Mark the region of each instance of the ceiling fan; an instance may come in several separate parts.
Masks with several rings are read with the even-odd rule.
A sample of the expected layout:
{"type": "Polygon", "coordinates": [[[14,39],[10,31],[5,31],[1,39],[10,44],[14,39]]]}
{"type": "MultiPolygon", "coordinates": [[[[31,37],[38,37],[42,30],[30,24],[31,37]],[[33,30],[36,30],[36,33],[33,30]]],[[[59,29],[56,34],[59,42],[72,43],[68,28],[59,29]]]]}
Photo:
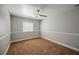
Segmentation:
{"type": "Polygon", "coordinates": [[[47,17],[46,15],[40,14],[40,10],[41,11],[39,8],[36,12],[37,12],[36,16],[47,17]]]}

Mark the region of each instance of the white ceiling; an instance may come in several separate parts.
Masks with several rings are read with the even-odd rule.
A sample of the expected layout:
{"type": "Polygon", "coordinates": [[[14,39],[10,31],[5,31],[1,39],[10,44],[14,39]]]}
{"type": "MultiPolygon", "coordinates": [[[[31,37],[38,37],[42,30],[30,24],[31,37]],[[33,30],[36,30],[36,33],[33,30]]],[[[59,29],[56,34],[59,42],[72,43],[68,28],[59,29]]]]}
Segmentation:
{"type": "Polygon", "coordinates": [[[70,9],[75,8],[74,5],[75,4],[52,4],[47,6],[55,10],[62,10],[62,11],[70,9]]]}
{"type": "Polygon", "coordinates": [[[10,5],[5,5],[8,7],[9,11],[12,15],[24,17],[36,19],[42,19],[42,17],[36,18],[36,10],[41,9],[41,13],[42,11],[42,9],[47,5],[41,4],[8,4],[10,5]]]}
{"type": "Polygon", "coordinates": [[[5,5],[8,7],[9,11],[12,15],[24,17],[36,19],[42,19],[42,17],[36,18],[36,10],[41,9],[41,12],[39,13],[43,13],[43,9],[47,7],[50,7],[54,9],[55,10],[65,10],[75,8],[73,6],[75,5],[71,4],[63,4],[65,5],[61,4],[59,5],[57,4],[8,4],[10,5],[5,5]]]}
{"type": "Polygon", "coordinates": [[[45,8],[47,5],[48,4],[29,4],[29,5],[40,8],[41,9],[45,8]]]}

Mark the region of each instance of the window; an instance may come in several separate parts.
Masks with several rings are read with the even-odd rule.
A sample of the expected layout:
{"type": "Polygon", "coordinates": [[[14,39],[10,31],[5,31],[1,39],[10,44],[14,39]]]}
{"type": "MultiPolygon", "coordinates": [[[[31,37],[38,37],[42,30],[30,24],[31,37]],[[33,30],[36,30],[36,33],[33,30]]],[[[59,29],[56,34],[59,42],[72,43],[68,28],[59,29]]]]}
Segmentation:
{"type": "Polygon", "coordinates": [[[23,21],[23,32],[32,32],[33,30],[33,23],[29,22],[27,22],[23,21]]]}

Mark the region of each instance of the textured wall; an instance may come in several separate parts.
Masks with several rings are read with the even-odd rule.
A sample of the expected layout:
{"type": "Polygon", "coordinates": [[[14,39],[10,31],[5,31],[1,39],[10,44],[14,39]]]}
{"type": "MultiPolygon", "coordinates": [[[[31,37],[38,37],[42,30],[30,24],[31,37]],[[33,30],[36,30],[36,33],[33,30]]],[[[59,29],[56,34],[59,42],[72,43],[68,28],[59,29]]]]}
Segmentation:
{"type": "Polygon", "coordinates": [[[67,10],[62,11],[62,8],[61,10],[57,9],[53,9],[53,8],[48,6],[48,7],[44,9],[44,13],[48,16],[46,19],[41,22],[41,31],[42,35],[52,40],[54,40],[61,43],[69,46],[74,47],[78,49],[79,49],[79,8],[74,8],[67,10]]]}
{"type": "Polygon", "coordinates": [[[25,18],[16,16],[11,16],[11,26],[12,38],[11,36],[12,40],[12,41],[22,39],[34,37],[38,37],[40,34],[40,21],[32,19],[25,18]],[[34,26],[33,25],[34,29],[33,27],[34,31],[32,32],[23,32],[23,21],[32,22],[34,26]]]}

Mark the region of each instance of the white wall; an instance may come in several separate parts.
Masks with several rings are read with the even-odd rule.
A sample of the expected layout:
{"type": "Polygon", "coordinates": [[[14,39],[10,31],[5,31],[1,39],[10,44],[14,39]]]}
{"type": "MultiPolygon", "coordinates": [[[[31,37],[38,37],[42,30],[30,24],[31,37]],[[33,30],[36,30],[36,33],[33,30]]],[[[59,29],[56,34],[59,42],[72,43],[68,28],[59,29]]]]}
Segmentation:
{"type": "Polygon", "coordinates": [[[6,50],[10,43],[10,16],[8,10],[4,5],[0,5],[0,54],[5,54],[6,50]]]}
{"type": "Polygon", "coordinates": [[[42,20],[41,25],[41,30],[42,36],[43,36],[50,39],[61,43],[68,46],[79,49],[79,8],[75,8],[75,7],[71,9],[66,10],[66,8],[65,8],[64,12],[62,9],[64,9],[62,6],[63,5],[58,5],[62,7],[59,9],[58,7],[58,9],[51,7],[53,6],[48,6],[48,7],[44,9],[44,13],[48,16],[45,20],[42,20]]]}
{"type": "Polygon", "coordinates": [[[40,28],[39,24],[40,26],[40,21],[32,19],[26,18],[15,16],[11,16],[11,30],[12,34],[11,38],[13,38],[10,40],[15,41],[16,40],[25,39],[26,37],[26,39],[40,36],[40,28]],[[34,27],[34,31],[32,32],[23,32],[23,21],[31,22],[35,25],[33,25],[34,27]]]}

